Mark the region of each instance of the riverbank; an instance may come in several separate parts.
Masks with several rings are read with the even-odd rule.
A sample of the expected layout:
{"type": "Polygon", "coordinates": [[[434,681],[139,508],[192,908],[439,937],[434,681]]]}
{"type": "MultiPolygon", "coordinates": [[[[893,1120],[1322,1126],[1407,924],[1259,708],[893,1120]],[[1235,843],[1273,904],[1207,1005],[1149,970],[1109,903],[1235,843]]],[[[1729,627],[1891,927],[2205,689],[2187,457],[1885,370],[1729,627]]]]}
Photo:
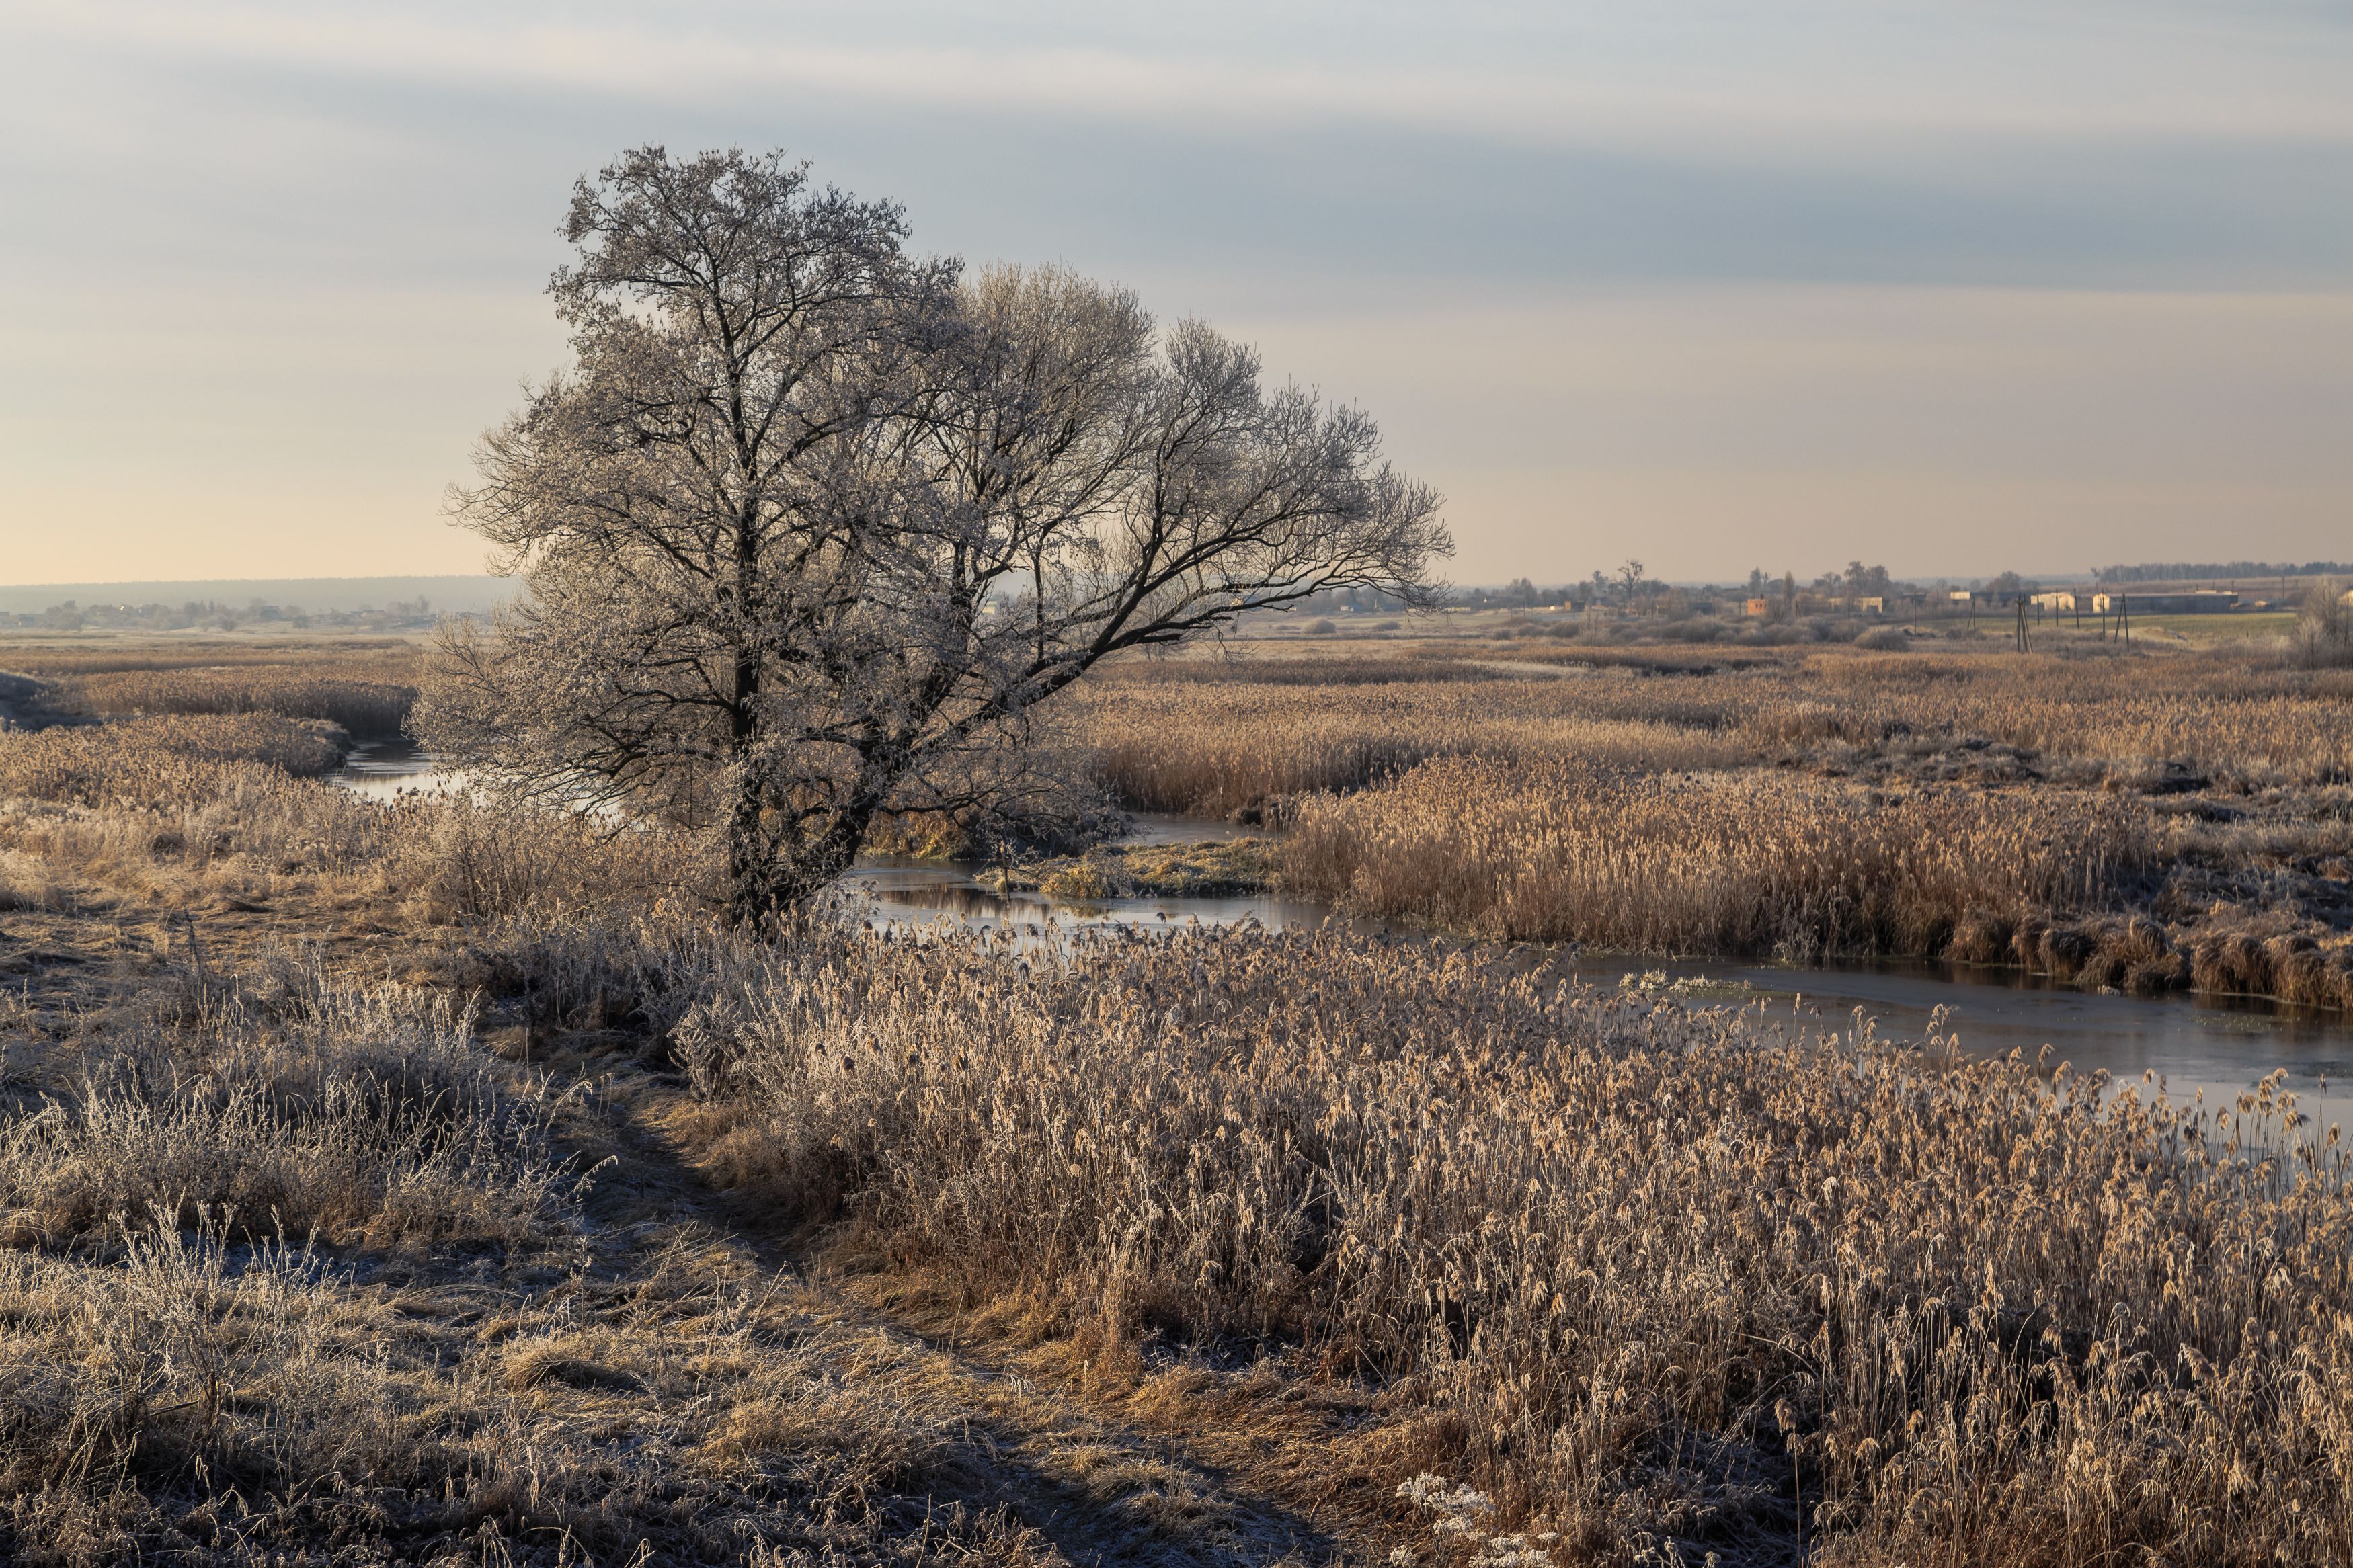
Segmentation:
{"type": "Polygon", "coordinates": [[[1052,857],[987,868],[976,873],[976,883],[997,891],[1038,891],[1060,902],[1082,903],[1117,898],[1213,898],[1275,892],[1280,848],[1275,840],[1261,837],[1173,843],[1111,843],[1077,855],[1052,857]]]}

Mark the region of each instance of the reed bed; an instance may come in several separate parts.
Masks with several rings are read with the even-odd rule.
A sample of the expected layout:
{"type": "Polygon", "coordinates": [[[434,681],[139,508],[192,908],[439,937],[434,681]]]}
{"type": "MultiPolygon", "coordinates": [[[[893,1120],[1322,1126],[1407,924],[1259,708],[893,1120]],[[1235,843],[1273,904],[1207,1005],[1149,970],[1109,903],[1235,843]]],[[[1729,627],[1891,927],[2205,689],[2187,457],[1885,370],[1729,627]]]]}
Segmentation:
{"type": "Polygon", "coordinates": [[[1886,791],[1768,772],[1666,776],[1609,770],[1581,762],[1455,758],[1426,763],[1388,784],[1351,795],[1315,795],[1294,805],[1280,858],[1284,884],[1366,916],[1409,919],[1501,941],[1581,942],[1633,951],[1775,956],[1800,963],[1832,956],[1938,952],[1971,915],[2011,921],[2104,910],[2145,890],[2163,843],[2157,818],[2139,802],[1952,786],[1886,791]]]}
{"type": "Polygon", "coordinates": [[[73,679],[68,689],[68,699],[87,712],[105,715],[266,713],[334,722],[358,737],[386,737],[399,734],[417,695],[412,685],[321,676],[304,669],[276,666],[258,666],[228,670],[170,670],[91,674],[73,679]]]}
{"type": "Polygon", "coordinates": [[[1340,657],[1290,657],[1206,651],[1185,657],[1128,658],[1113,666],[1114,678],[1125,685],[1175,685],[1240,682],[1264,685],[1351,686],[1460,680],[1493,680],[1495,672],[1472,658],[1419,650],[1403,654],[1367,654],[1357,650],[1340,657]]]}
{"type": "Polygon", "coordinates": [[[1438,1512],[1437,1561],[1656,1563],[1722,1560],[1937,1564],[2337,1562],[2353,1556],[2353,1199],[2335,1142],[2298,1141],[2300,1112],[2270,1085],[2231,1106],[2176,1106],[2154,1088],[2045,1076],[2027,1060],[1975,1061],[1734,1011],[1693,1012],[1636,993],[1546,990],[1479,955],[1345,937],[1241,932],[1078,942],[1025,956],[989,942],[811,941],[687,1019],[680,1048],[728,1127],[707,1149],[711,1169],[803,1219],[847,1218],[842,1255],[944,1281],[966,1308],[1018,1300],[1091,1347],[1105,1375],[1155,1376],[1132,1355],[1138,1338],[1190,1345],[1211,1366],[1271,1356],[1358,1412],[1293,1457],[1303,1489],[1395,1500],[1398,1521],[1438,1512]]]}
{"type": "Polygon", "coordinates": [[[510,807],[457,794],[378,802],[289,770],[322,771],[343,754],[311,725],[263,714],[129,720],[100,725],[0,734],[0,845],[46,863],[43,898],[57,898],[56,879],[69,871],[159,901],[216,893],[251,900],[331,886],[343,896],[381,902],[425,923],[478,922],[513,913],[650,906],[667,894],[691,908],[702,899],[707,872],[702,847],[684,835],[628,827],[562,811],[510,807]]]}
{"type": "Polygon", "coordinates": [[[1061,722],[1092,755],[1096,773],[1123,801],[1140,809],[1222,816],[1304,792],[1364,789],[1430,758],[1460,754],[1574,756],[1633,765],[1702,768],[1729,766],[1748,759],[1749,747],[1720,731],[1731,714],[1719,698],[1680,708],[1651,702],[1565,701],[1551,680],[1491,679],[1350,685],[1343,691],[1288,682],[1113,682],[1073,703],[1061,722]]]}
{"type": "Polygon", "coordinates": [[[1979,736],[2063,757],[2126,763],[2150,759],[2177,759],[2226,785],[2249,789],[2273,784],[2333,784],[2353,778],[2353,736],[2342,721],[2353,685],[2346,671],[2301,671],[2229,656],[2132,658],[2013,655],[1872,657],[1818,655],[1802,664],[1793,681],[1814,698],[1774,704],[1743,724],[1758,742],[1799,744],[1828,737],[1867,743],[1921,736],[1979,736]]]}
{"type": "Polygon", "coordinates": [[[54,679],[129,672],[244,670],[286,668],[312,674],[331,669],[337,679],[398,683],[413,683],[421,669],[422,651],[418,644],[404,639],[340,637],[330,639],[245,640],[149,638],[63,642],[10,639],[0,642],[0,667],[54,679]]]}
{"type": "Polygon", "coordinates": [[[1490,650],[1435,643],[1409,657],[1335,649],[1286,659],[1282,680],[1257,680],[1250,659],[1192,659],[1187,680],[1120,671],[1061,711],[1060,733],[1127,805],[1293,826],[1282,880],[1354,910],[1504,939],[1573,940],[1646,951],[1781,956],[1895,953],[2022,966],[2090,986],[2241,991],[2322,1006],[2353,1007],[2353,952],[2341,887],[2353,864],[2353,729],[2344,724],[2353,676],[2245,657],[1813,650],[1705,662],[1706,650],[1641,650],[1647,664],[1583,662],[1588,650],[1538,650],[1482,664],[1495,679],[1388,679],[1419,661],[1449,669],[1490,650]],[[1362,662],[1385,679],[1305,684],[1301,671],[1362,662]]]}
{"type": "Polygon", "coordinates": [[[145,805],[198,799],[227,780],[249,773],[263,779],[324,774],[340,765],[347,752],[343,737],[315,722],[249,713],[128,720],[104,725],[60,726],[33,731],[0,731],[0,795],[92,805],[119,800],[145,805]]]}
{"type": "MultiPolygon", "coordinates": [[[[1356,683],[1348,655],[1294,661],[1303,669],[1322,661],[1334,673],[1320,688],[1289,668],[1280,680],[1255,679],[1251,661],[1168,661],[1185,679],[1123,668],[1065,712],[1066,733],[1093,750],[1102,776],[1133,804],[1148,809],[1217,812],[1298,790],[1358,788],[1428,757],[1474,752],[1499,758],[1570,758],[1670,770],[1770,763],[1842,746],[1905,756],[1991,742],[2036,752],[2046,763],[2130,778],[2157,762],[2171,762],[2224,788],[2331,784],[2353,779],[2353,730],[2342,722],[2353,681],[2346,670],[2301,670],[2223,656],[2146,658],[1952,653],[1881,654],[1842,648],[1740,664],[1701,664],[1684,672],[1620,664],[1594,668],[1556,656],[1566,674],[1356,683]]],[[[1440,647],[1429,661],[1374,656],[1380,671],[1459,668],[1468,650],[1440,647]]],[[[1512,654],[1492,657],[1535,667],[1546,656],[1512,654]]]]}

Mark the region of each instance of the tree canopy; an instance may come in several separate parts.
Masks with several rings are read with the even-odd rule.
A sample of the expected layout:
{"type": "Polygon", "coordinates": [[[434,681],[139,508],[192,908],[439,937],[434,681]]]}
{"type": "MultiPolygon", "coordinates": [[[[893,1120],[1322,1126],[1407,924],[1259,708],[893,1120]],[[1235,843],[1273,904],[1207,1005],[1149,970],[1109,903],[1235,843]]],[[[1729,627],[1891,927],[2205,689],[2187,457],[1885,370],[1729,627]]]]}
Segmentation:
{"type": "Polygon", "coordinates": [[[527,591],[488,631],[452,629],[419,723],[431,743],[502,789],[705,826],[725,837],[729,916],[756,925],[790,914],[849,866],[881,812],[965,806],[1017,787],[1029,721],[1042,704],[1113,655],[1199,636],[1251,609],[1287,605],[1326,589],[1375,589],[1414,605],[1432,601],[1432,563],[1451,549],[1434,492],[1385,462],[1374,421],[1294,387],[1267,388],[1255,353],[1193,320],[1161,328],[1130,292],[1056,268],[965,270],[954,261],[912,254],[901,210],[821,186],[780,153],[710,153],[681,160],[648,146],[577,184],[563,232],[577,254],[550,285],[575,359],[481,442],[476,483],[452,490],[453,515],[488,539],[527,591]]]}

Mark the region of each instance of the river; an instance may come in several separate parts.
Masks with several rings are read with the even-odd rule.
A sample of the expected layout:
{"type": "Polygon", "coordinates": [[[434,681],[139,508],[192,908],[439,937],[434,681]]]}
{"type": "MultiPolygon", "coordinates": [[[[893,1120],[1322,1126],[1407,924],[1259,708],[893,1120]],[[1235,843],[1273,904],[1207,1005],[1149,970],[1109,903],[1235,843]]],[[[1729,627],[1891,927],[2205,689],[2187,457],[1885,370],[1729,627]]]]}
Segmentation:
{"type": "MultiPolygon", "coordinates": [[[[2278,1068],[2321,1127],[2332,1121],[2329,1097],[2353,1078],[2353,1026],[2337,1015],[2301,1012],[2251,999],[2175,996],[2150,998],[2088,992],[2011,972],[1912,961],[1796,967],[1724,960],[1666,960],[1573,949],[1543,951],[1535,959],[1565,976],[1600,985],[1641,984],[1704,1004],[1734,1002],[1818,1016],[1826,1026],[1841,1026],[1860,1009],[1884,1037],[1924,1037],[1941,1009],[1943,1029],[1971,1053],[2039,1052],[2045,1045],[2079,1072],[2104,1070],[2122,1081],[2155,1073],[2179,1100],[2200,1089],[2212,1100],[2234,1096],[2278,1068]]],[[[1425,932],[1345,920],[1324,905],[1272,896],[1128,898],[1073,904],[1032,892],[999,893],[982,886],[960,865],[874,858],[858,867],[845,881],[864,919],[917,928],[944,922],[1053,931],[1116,924],[1154,931],[1251,921],[1271,930],[1343,922],[1427,941],[1425,932]]],[[[428,757],[405,742],[360,746],[333,781],[374,799],[449,788],[428,757]]],[[[1134,841],[1169,843],[1234,837],[1249,830],[1184,817],[1135,817],[1134,841]]]]}
{"type": "Polygon", "coordinates": [[[330,775],[329,780],[367,798],[389,801],[406,794],[438,794],[450,787],[447,777],[437,771],[433,758],[406,739],[362,742],[349,753],[341,768],[330,775]]]}

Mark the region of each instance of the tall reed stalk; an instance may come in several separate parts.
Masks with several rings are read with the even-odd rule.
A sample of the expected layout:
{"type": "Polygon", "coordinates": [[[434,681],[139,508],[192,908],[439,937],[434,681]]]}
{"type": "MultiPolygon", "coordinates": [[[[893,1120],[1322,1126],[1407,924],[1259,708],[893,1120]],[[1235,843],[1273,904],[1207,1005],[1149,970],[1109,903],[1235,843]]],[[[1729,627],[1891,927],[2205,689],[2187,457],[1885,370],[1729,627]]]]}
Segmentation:
{"type": "Polygon", "coordinates": [[[2175,1105],[2157,1091],[1878,1041],[1746,1011],[1693,1012],[1636,994],[1544,990],[1485,958],[1338,936],[1240,933],[1095,941],[1024,957],[987,942],[815,942],[692,1016],[681,1033],[700,1086],[740,1119],[708,1152],[712,1167],[809,1219],[850,1216],[864,1258],[953,1279],[967,1303],[1026,1299],[1114,1356],[1138,1334],[1230,1352],[1287,1348],[1314,1376],[1368,1389],[1372,1418],[1310,1458],[1335,1487],[1442,1475],[1496,1500],[1499,1528],[1558,1533],[1538,1560],[1663,1561],[1801,1540],[1823,1563],[2044,1563],[2341,1562],[2353,1552],[2353,1201],[2336,1147],[2306,1142],[2294,1100],[2269,1083],[2232,1108],[2175,1105]]]}

